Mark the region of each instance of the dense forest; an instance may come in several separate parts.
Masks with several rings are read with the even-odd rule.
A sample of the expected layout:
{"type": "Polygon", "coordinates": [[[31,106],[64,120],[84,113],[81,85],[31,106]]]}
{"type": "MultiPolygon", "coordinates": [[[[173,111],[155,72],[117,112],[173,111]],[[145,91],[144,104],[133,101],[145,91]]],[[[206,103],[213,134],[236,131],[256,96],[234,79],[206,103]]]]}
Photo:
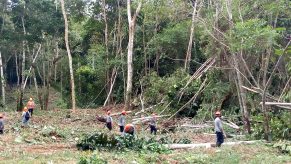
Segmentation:
{"type": "Polygon", "coordinates": [[[1,84],[1,107],[5,110],[21,110],[26,96],[33,96],[42,110],[52,110],[49,98],[52,88],[61,94],[57,102],[58,108],[78,110],[110,105],[125,104],[127,109],[137,108],[143,110],[153,107],[161,113],[167,113],[174,117],[190,117],[196,120],[208,120],[213,118],[213,113],[217,110],[221,110],[224,115],[233,119],[239,125],[244,125],[244,131],[252,134],[258,138],[263,137],[268,140],[274,139],[291,138],[290,124],[291,78],[291,2],[287,0],[145,0],[65,0],[1,0],[0,11],[0,62],[1,84]],[[36,95],[28,95],[29,90],[35,90],[36,95]]]}

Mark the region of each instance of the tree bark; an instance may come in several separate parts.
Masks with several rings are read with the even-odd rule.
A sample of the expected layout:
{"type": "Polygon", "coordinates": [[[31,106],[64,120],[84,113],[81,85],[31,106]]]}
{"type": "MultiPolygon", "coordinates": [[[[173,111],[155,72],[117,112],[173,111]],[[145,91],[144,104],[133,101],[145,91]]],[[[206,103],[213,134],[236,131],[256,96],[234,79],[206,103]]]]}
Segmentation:
{"type": "Polygon", "coordinates": [[[76,108],[75,95],[75,89],[74,78],[72,62],[72,58],[69,45],[68,34],[68,22],[66,13],[65,8],[64,0],[60,0],[62,9],[63,17],[64,17],[65,31],[65,40],[66,46],[69,62],[70,77],[71,91],[72,110],[74,112],[76,108]]]}
{"type": "Polygon", "coordinates": [[[0,69],[1,81],[2,95],[1,93],[2,97],[2,104],[5,108],[6,105],[5,100],[5,79],[3,69],[2,55],[0,50],[0,69]]]}
{"type": "Polygon", "coordinates": [[[125,106],[127,110],[130,107],[132,91],[132,87],[133,69],[133,62],[132,64],[133,56],[133,46],[134,36],[135,30],[136,18],[140,11],[142,3],[141,0],[139,3],[135,13],[133,17],[131,17],[131,1],[129,0],[127,0],[127,12],[128,16],[129,34],[128,48],[127,63],[127,82],[126,95],[125,106]]]}
{"type": "MultiPolygon", "coordinates": [[[[103,14],[103,18],[105,26],[104,31],[105,39],[104,37],[105,41],[105,45],[106,57],[106,65],[109,66],[109,56],[108,39],[108,25],[107,20],[106,5],[106,1],[104,0],[102,0],[102,6],[103,14]]],[[[106,76],[106,80],[105,81],[106,85],[106,89],[107,95],[109,95],[110,89],[111,86],[109,85],[111,84],[109,74],[110,66],[105,72],[106,76]]],[[[108,103],[110,103],[110,99],[108,99],[108,103]]]]}
{"type": "Polygon", "coordinates": [[[18,60],[17,53],[15,53],[15,60],[16,70],[17,82],[17,86],[21,85],[20,84],[20,80],[19,71],[19,67],[18,60]]]}

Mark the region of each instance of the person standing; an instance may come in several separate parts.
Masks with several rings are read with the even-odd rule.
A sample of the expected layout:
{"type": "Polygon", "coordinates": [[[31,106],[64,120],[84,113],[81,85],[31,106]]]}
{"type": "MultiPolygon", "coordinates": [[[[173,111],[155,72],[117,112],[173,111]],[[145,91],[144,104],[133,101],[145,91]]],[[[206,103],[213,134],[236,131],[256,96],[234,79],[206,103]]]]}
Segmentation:
{"type": "Polygon", "coordinates": [[[216,139],[217,137],[216,146],[218,147],[222,146],[221,145],[224,141],[225,134],[223,129],[221,117],[221,113],[220,111],[216,111],[215,116],[216,117],[214,121],[215,127],[216,139]]]}
{"type": "Polygon", "coordinates": [[[153,112],[152,117],[150,120],[150,125],[149,123],[151,135],[152,134],[154,133],[155,136],[157,132],[157,127],[156,129],[157,124],[156,121],[157,123],[157,118],[155,112],[154,114],[153,112]]]}
{"type": "Polygon", "coordinates": [[[31,116],[33,115],[33,111],[35,107],[35,104],[31,96],[27,104],[28,111],[30,112],[31,116]]]}
{"type": "Polygon", "coordinates": [[[107,111],[106,122],[106,126],[111,132],[112,128],[112,121],[111,112],[109,111],[107,111]]]}
{"type": "Polygon", "coordinates": [[[29,125],[28,124],[28,122],[31,116],[31,113],[29,112],[27,107],[24,107],[22,114],[22,127],[29,125]]]}
{"type": "Polygon", "coordinates": [[[4,116],[1,112],[0,115],[0,135],[4,133],[4,116]]]}
{"type": "Polygon", "coordinates": [[[127,111],[123,110],[120,115],[119,119],[118,120],[118,124],[120,128],[120,132],[123,133],[125,124],[125,118],[126,112],[127,111]]]}

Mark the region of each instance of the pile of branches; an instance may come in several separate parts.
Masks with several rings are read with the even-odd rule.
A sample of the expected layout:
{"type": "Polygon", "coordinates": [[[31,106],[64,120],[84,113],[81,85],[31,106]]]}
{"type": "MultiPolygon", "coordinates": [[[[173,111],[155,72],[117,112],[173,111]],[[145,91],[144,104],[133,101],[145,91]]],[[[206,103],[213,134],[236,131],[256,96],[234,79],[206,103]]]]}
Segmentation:
{"type": "Polygon", "coordinates": [[[100,132],[96,132],[96,133],[84,135],[80,141],[76,145],[79,150],[97,150],[95,149],[103,150],[105,149],[110,150],[114,149],[118,150],[129,149],[133,150],[138,151],[146,150],[159,153],[164,153],[170,150],[164,146],[164,145],[152,138],[148,139],[144,138],[137,138],[131,135],[124,134],[126,135],[122,136],[113,136],[115,135],[100,132]]]}

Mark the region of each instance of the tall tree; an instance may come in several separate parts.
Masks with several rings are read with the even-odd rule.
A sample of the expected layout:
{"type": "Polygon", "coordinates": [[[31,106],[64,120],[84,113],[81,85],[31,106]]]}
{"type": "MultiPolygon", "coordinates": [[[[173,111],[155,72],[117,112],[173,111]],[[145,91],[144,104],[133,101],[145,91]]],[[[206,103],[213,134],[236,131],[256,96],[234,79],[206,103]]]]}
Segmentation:
{"type": "Polygon", "coordinates": [[[65,30],[65,40],[66,48],[68,56],[69,62],[70,77],[71,93],[72,109],[74,112],[76,108],[75,93],[75,89],[74,76],[73,71],[72,56],[70,50],[68,36],[68,22],[66,13],[65,8],[64,0],[60,0],[61,4],[62,11],[64,20],[65,30]]]}
{"type": "Polygon", "coordinates": [[[131,13],[131,1],[129,0],[127,0],[127,10],[129,34],[128,46],[127,63],[127,83],[126,94],[125,107],[128,108],[129,108],[131,101],[132,91],[132,87],[133,69],[133,45],[135,30],[136,20],[139,13],[142,5],[142,1],[140,1],[138,2],[138,6],[132,18],[131,13]]]}

